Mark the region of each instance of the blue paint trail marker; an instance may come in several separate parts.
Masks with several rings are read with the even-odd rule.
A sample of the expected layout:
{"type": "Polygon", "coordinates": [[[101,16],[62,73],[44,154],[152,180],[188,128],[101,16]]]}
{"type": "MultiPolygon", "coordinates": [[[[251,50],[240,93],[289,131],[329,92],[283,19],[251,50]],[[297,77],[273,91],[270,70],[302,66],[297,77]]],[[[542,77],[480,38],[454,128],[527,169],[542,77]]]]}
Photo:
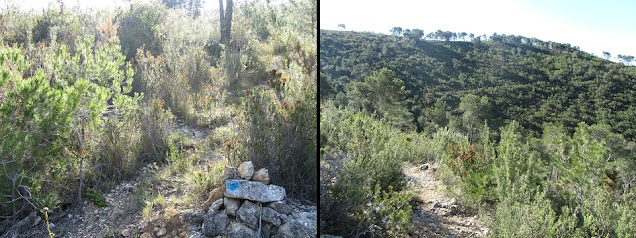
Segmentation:
{"type": "Polygon", "coordinates": [[[228,190],[232,191],[236,191],[240,189],[240,184],[238,182],[234,181],[228,181],[228,184],[226,185],[228,190]]]}

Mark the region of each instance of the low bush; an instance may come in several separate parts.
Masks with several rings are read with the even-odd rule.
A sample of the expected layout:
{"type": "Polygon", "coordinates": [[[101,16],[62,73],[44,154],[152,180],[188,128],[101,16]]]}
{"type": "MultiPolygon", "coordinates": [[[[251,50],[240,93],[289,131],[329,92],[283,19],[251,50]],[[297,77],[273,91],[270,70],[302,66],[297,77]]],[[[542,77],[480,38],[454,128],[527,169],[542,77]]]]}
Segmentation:
{"type": "Polygon", "coordinates": [[[212,164],[207,164],[206,167],[200,170],[193,172],[190,178],[194,187],[193,187],[195,194],[199,197],[203,197],[207,195],[211,191],[216,188],[221,186],[223,182],[221,178],[225,167],[228,164],[224,161],[218,161],[212,164]]]}
{"type": "Polygon", "coordinates": [[[0,213],[13,216],[31,210],[39,210],[45,206],[54,209],[61,203],[70,203],[82,194],[82,183],[92,186],[102,178],[111,178],[134,171],[138,146],[135,126],[128,125],[135,116],[139,95],[129,96],[133,72],[130,65],[124,63],[115,39],[94,48],[94,40],[90,35],[77,39],[74,46],[75,52],[70,52],[65,44],[39,45],[42,50],[51,53],[32,60],[37,61],[35,73],[27,73],[31,65],[23,55],[22,51],[12,47],[0,46],[0,130],[2,137],[0,152],[3,158],[3,174],[0,189],[2,206],[0,213]],[[107,163],[114,165],[114,169],[132,166],[120,171],[102,170],[107,163]],[[102,115],[109,106],[113,111],[113,118],[105,119],[102,115]],[[113,130],[101,130],[106,123],[113,130]],[[129,130],[126,135],[122,130],[129,130]]]}
{"type": "Polygon", "coordinates": [[[137,64],[136,71],[135,87],[137,92],[143,92],[149,100],[156,98],[163,101],[173,114],[188,121],[193,121],[194,117],[192,100],[194,99],[190,93],[190,87],[188,78],[179,73],[171,72],[165,58],[161,56],[153,56],[149,51],[145,53],[143,48],[139,48],[135,60],[137,64]]]}
{"type": "Polygon", "coordinates": [[[410,219],[411,221],[411,206],[409,203],[413,197],[411,191],[402,191],[400,192],[394,191],[390,185],[386,191],[381,190],[379,185],[376,185],[372,193],[371,201],[365,209],[359,210],[354,215],[355,220],[359,225],[353,229],[353,236],[361,236],[376,235],[386,237],[408,237],[408,233],[411,228],[410,219]]]}
{"type": "MultiPolygon", "coordinates": [[[[324,187],[330,191],[321,194],[321,215],[321,231],[325,232],[351,236],[360,235],[375,235],[402,236],[407,234],[409,217],[411,209],[407,204],[411,195],[406,191],[402,191],[405,187],[405,181],[401,167],[403,162],[412,160],[409,149],[413,144],[409,140],[409,136],[399,130],[395,130],[384,120],[379,121],[363,113],[342,109],[335,109],[332,104],[327,103],[321,110],[321,158],[329,158],[342,164],[342,168],[332,172],[337,176],[331,185],[324,187]]],[[[337,169],[335,166],[323,169],[337,169]]]]}
{"type": "MultiPolygon", "coordinates": [[[[250,159],[257,168],[268,168],[273,183],[279,184],[286,188],[289,194],[316,201],[317,189],[316,185],[317,179],[315,154],[317,149],[316,100],[316,86],[306,77],[294,78],[272,70],[271,79],[267,82],[269,86],[264,86],[251,90],[246,90],[246,96],[243,102],[243,111],[238,118],[239,132],[238,138],[228,142],[227,146],[232,148],[240,146],[245,157],[236,157],[250,159]]],[[[233,165],[239,163],[234,159],[230,158],[233,165]]]]}

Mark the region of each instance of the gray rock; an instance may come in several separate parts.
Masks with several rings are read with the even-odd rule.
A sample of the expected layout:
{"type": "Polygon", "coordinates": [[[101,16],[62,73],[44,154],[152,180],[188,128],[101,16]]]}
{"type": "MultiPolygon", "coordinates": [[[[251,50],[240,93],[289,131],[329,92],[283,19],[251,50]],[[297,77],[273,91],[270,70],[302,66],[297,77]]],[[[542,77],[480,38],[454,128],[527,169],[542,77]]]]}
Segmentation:
{"type": "Polygon", "coordinates": [[[263,221],[268,222],[276,226],[280,226],[281,222],[280,214],[279,214],[274,210],[273,209],[268,207],[264,207],[262,211],[262,219],[263,221]]]}
{"type": "Polygon", "coordinates": [[[261,202],[269,202],[280,201],[284,199],[286,195],[284,188],[276,185],[266,185],[262,183],[244,180],[230,180],[232,179],[226,181],[226,186],[224,195],[227,197],[242,199],[261,202]]]}
{"type": "Polygon", "coordinates": [[[270,179],[268,171],[266,168],[262,168],[260,169],[254,173],[251,180],[254,181],[260,182],[267,185],[268,184],[270,183],[270,179]]]}
{"type": "Polygon", "coordinates": [[[131,230],[129,229],[124,229],[121,231],[121,235],[125,237],[129,237],[131,234],[131,230]]]}
{"type": "Polygon", "coordinates": [[[199,224],[199,228],[200,226],[200,224],[203,223],[204,217],[206,213],[202,212],[194,212],[191,210],[184,212],[183,216],[183,220],[189,223],[195,224],[199,224]]]}
{"type": "Polygon", "coordinates": [[[213,203],[212,204],[209,208],[211,210],[220,210],[224,204],[224,199],[219,199],[217,200],[213,203]]]}
{"type": "Polygon", "coordinates": [[[156,236],[163,236],[167,234],[167,231],[165,227],[163,227],[159,229],[160,230],[156,232],[156,236]]]}
{"type": "Polygon", "coordinates": [[[133,192],[133,188],[134,189],[132,185],[128,184],[126,184],[122,186],[122,191],[125,192],[129,193],[133,192]]]}
{"type": "Polygon", "coordinates": [[[267,206],[273,209],[279,213],[283,214],[288,215],[292,213],[292,210],[289,205],[282,201],[277,201],[275,202],[269,203],[267,206]]]}
{"type": "Polygon", "coordinates": [[[290,219],[290,217],[289,216],[284,214],[280,214],[280,218],[283,224],[284,223],[285,223],[289,221],[290,219]]]}
{"type": "Polygon", "coordinates": [[[239,209],[241,200],[225,197],[224,200],[224,204],[226,213],[231,216],[236,216],[236,211],[239,209]]]}
{"type": "Polygon", "coordinates": [[[258,233],[256,230],[251,229],[243,224],[236,222],[232,222],[227,228],[226,237],[229,238],[236,238],[253,237],[257,237],[258,233]]]}
{"type": "Polygon", "coordinates": [[[241,206],[236,213],[237,215],[237,219],[242,222],[247,226],[253,229],[258,229],[259,211],[259,206],[256,204],[249,201],[245,201],[241,206]]]}
{"type": "Polygon", "coordinates": [[[224,169],[224,172],[222,176],[222,180],[224,181],[228,179],[240,179],[240,176],[237,168],[235,167],[231,167],[226,165],[224,169]]]}
{"type": "Polygon", "coordinates": [[[246,161],[241,164],[238,169],[239,174],[242,179],[251,179],[254,173],[254,167],[251,161],[246,161]]]}
{"type": "Polygon", "coordinates": [[[261,232],[263,236],[261,237],[265,238],[269,238],[274,234],[277,232],[278,227],[275,226],[269,223],[265,223],[262,225],[262,229],[261,232]]]}
{"type": "Polygon", "coordinates": [[[297,237],[317,237],[317,218],[315,210],[314,212],[305,212],[301,213],[299,217],[284,224],[279,228],[276,237],[282,237],[286,238],[297,237]]]}
{"type": "Polygon", "coordinates": [[[191,232],[190,234],[189,232],[188,238],[207,238],[206,236],[199,232],[191,232]]]}
{"type": "Polygon", "coordinates": [[[449,215],[451,215],[458,214],[459,212],[459,206],[457,205],[451,205],[449,206],[448,207],[449,211],[449,215]]]}
{"type": "Polygon", "coordinates": [[[202,230],[204,235],[211,236],[219,235],[224,233],[229,223],[228,215],[223,211],[213,210],[209,210],[204,219],[202,230]]]}

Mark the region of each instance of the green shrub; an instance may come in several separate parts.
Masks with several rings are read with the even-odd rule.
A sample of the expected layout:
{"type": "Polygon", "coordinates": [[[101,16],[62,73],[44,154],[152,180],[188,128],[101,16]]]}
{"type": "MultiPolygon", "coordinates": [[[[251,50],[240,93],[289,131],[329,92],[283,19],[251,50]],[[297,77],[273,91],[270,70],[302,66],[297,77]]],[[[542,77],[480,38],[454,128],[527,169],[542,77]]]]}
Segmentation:
{"type": "Polygon", "coordinates": [[[326,187],[329,191],[321,194],[321,214],[326,214],[324,219],[321,215],[321,231],[346,235],[367,235],[402,236],[407,234],[410,208],[407,203],[411,198],[409,192],[401,191],[405,186],[405,182],[401,167],[404,161],[411,161],[419,155],[410,151],[414,145],[412,135],[407,135],[403,132],[394,129],[384,120],[379,121],[366,114],[345,109],[335,109],[332,104],[328,103],[321,110],[321,158],[329,158],[342,164],[342,168],[335,171],[336,177],[335,185],[326,187]]]}
{"type": "Polygon", "coordinates": [[[129,64],[125,64],[117,46],[113,44],[105,44],[99,47],[93,48],[93,38],[89,36],[76,39],[74,47],[76,52],[70,53],[66,44],[55,44],[50,47],[39,45],[51,53],[39,58],[34,76],[26,73],[30,66],[20,50],[4,46],[0,46],[0,88],[2,88],[0,110],[0,130],[3,136],[1,150],[4,157],[2,183],[9,186],[1,186],[2,202],[8,205],[1,208],[1,214],[8,214],[10,210],[28,205],[30,209],[39,210],[43,205],[54,209],[58,202],[72,202],[78,185],[75,181],[84,181],[85,175],[103,176],[100,171],[91,169],[101,160],[96,152],[97,145],[107,138],[106,134],[101,134],[100,127],[104,121],[101,116],[110,100],[118,115],[124,117],[134,112],[140,96],[129,97],[132,75],[132,71],[129,64]]]}
{"type": "Polygon", "coordinates": [[[157,98],[164,101],[166,106],[171,109],[172,113],[191,122],[194,116],[193,114],[192,97],[190,93],[190,85],[187,77],[179,73],[170,72],[165,58],[161,56],[154,56],[149,52],[144,52],[143,48],[139,48],[135,60],[137,62],[136,77],[136,90],[145,93],[147,98],[157,98]]]}
{"type": "Polygon", "coordinates": [[[28,46],[31,40],[32,36],[32,32],[33,26],[37,23],[33,12],[22,12],[16,4],[11,6],[7,6],[6,10],[0,12],[0,32],[4,32],[0,36],[0,42],[1,42],[7,45],[20,46],[28,46]]]}
{"type": "Polygon", "coordinates": [[[553,228],[553,223],[555,219],[555,213],[551,208],[550,201],[546,199],[540,194],[536,197],[531,194],[520,191],[516,189],[512,189],[508,195],[497,205],[495,216],[496,222],[493,232],[493,237],[551,237],[551,232],[553,228]],[[521,192],[521,195],[511,194],[516,192],[521,192]]]}
{"type": "Polygon", "coordinates": [[[408,237],[408,233],[411,228],[410,219],[411,221],[411,206],[408,204],[414,195],[409,191],[403,191],[401,192],[393,191],[392,187],[388,187],[388,191],[382,191],[379,185],[376,185],[373,191],[371,201],[368,207],[361,210],[354,214],[355,219],[360,223],[359,232],[356,236],[359,235],[363,236],[372,234],[387,237],[408,237]]]}
{"type": "Polygon", "coordinates": [[[632,237],[636,232],[636,203],[633,198],[625,196],[623,199],[622,203],[619,204],[617,211],[620,217],[616,222],[616,232],[618,237],[632,237]]]}
{"type": "Polygon", "coordinates": [[[92,171],[99,171],[100,178],[107,178],[110,180],[118,180],[122,178],[126,178],[134,175],[141,164],[140,158],[142,149],[141,146],[141,127],[139,123],[138,114],[124,116],[122,121],[115,116],[109,118],[104,121],[101,127],[101,132],[98,136],[97,142],[92,149],[95,155],[92,171]]]}
{"type": "Polygon", "coordinates": [[[119,28],[117,34],[120,39],[122,48],[121,49],[127,60],[133,59],[137,53],[138,49],[143,46],[145,50],[150,52],[153,55],[160,55],[162,52],[162,46],[160,40],[160,25],[165,21],[166,11],[165,7],[161,4],[153,4],[135,3],[127,10],[118,12],[116,19],[119,19],[119,28]]]}
{"type": "Polygon", "coordinates": [[[209,164],[201,171],[197,171],[193,173],[191,178],[195,193],[200,197],[204,197],[212,190],[222,185],[223,181],[222,181],[221,177],[223,173],[226,163],[225,161],[218,161],[213,164],[209,164]]]}
{"type": "MultiPolygon", "coordinates": [[[[268,168],[272,182],[284,186],[290,194],[315,200],[317,193],[316,183],[317,179],[315,154],[317,149],[316,103],[316,85],[305,77],[294,78],[272,70],[271,74],[272,78],[268,81],[269,87],[263,86],[253,90],[246,90],[246,96],[243,101],[243,112],[238,122],[240,135],[234,142],[242,143],[243,152],[247,159],[251,160],[257,168],[268,168]]],[[[238,162],[230,160],[233,165],[238,162]]]]}
{"type": "Polygon", "coordinates": [[[106,207],[107,205],[102,193],[100,191],[96,191],[91,189],[87,189],[83,192],[83,196],[85,196],[88,200],[92,202],[96,205],[100,207],[106,207]]]}
{"type": "Polygon", "coordinates": [[[170,142],[168,145],[168,150],[166,153],[166,160],[168,163],[170,171],[174,175],[185,174],[191,171],[194,164],[197,161],[196,156],[198,156],[191,151],[185,151],[183,146],[185,138],[176,137],[172,136],[170,142]]]}
{"type": "Polygon", "coordinates": [[[164,161],[165,152],[168,150],[169,140],[172,130],[172,122],[174,118],[169,108],[165,108],[165,101],[158,99],[153,99],[147,104],[142,104],[140,116],[139,120],[142,134],[141,137],[142,149],[140,157],[145,162],[157,162],[164,161]]]}

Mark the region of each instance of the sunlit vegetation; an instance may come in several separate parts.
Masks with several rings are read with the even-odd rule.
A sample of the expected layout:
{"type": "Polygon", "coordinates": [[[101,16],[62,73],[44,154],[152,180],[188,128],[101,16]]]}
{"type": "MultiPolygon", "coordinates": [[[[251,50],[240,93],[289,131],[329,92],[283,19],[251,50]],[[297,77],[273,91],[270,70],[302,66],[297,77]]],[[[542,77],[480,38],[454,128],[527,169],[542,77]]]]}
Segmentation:
{"type": "Polygon", "coordinates": [[[630,57],[617,63],[591,55],[567,44],[540,41],[534,38],[494,34],[489,37],[438,31],[425,35],[423,31],[398,28],[391,29],[392,35],[320,30],[320,81],[321,119],[320,123],[321,229],[325,233],[349,236],[412,236],[409,221],[410,207],[397,205],[393,201],[409,200],[409,188],[401,171],[403,164],[432,162],[440,166],[436,174],[446,186],[446,192],[463,205],[473,209],[491,229],[491,237],[629,237],[634,234],[635,203],[633,186],[636,181],[636,121],[634,104],[636,100],[636,68],[630,65],[630,57]]]}
{"type": "MultiPolygon", "coordinates": [[[[226,2],[224,22],[220,24],[218,10],[211,11],[201,8],[202,1],[166,1],[134,2],[113,12],[68,8],[61,4],[53,4],[44,10],[24,12],[13,6],[0,9],[0,139],[0,217],[16,221],[33,211],[40,211],[45,207],[55,210],[81,204],[84,198],[103,206],[102,194],[121,181],[135,176],[147,163],[168,167],[164,176],[185,176],[196,197],[203,196],[220,183],[220,173],[225,164],[235,165],[245,160],[251,160],[259,167],[268,166],[272,182],[286,187],[289,196],[316,202],[317,96],[316,26],[317,4],[315,0],[284,1],[280,3],[257,1],[226,2]],[[176,121],[211,131],[201,144],[174,130],[176,121]]],[[[149,196],[146,205],[164,201],[149,196]]],[[[154,190],[139,194],[157,194],[154,190]]]]}

